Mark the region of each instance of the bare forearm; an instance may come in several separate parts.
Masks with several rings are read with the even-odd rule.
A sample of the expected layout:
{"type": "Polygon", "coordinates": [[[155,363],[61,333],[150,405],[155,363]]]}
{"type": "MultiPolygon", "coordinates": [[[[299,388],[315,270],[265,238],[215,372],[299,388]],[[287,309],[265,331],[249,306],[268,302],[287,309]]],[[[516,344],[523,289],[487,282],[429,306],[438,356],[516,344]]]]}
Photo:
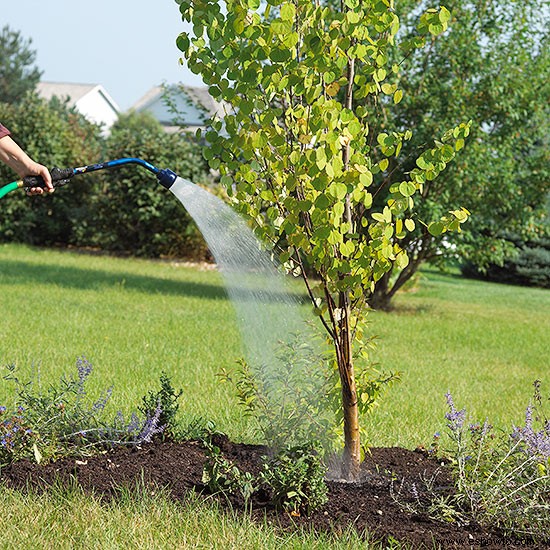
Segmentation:
{"type": "Polygon", "coordinates": [[[6,164],[12,169],[21,177],[23,177],[33,172],[36,164],[13,140],[10,136],[6,136],[0,139],[0,160],[6,164]]]}
{"type": "MultiPolygon", "coordinates": [[[[49,170],[44,166],[32,160],[10,136],[8,135],[0,138],[0,161],[3,162],[16,172],[21,178],[32,175],[41,176],[46,183],[46,188],[49,193],[53,191],[51,176],[49,170]]],[[[32,188],[30,194],[42,194],[44,190],[41,188],[32,188]]]]}

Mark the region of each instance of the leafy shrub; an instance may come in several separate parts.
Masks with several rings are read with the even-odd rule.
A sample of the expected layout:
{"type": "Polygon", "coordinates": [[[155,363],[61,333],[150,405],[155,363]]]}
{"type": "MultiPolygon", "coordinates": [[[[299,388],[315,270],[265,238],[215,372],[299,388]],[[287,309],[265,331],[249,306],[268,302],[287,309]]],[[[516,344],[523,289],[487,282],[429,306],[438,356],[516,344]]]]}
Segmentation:
{"type": "Polygon", "coordinates": [[[169,376],[163,371],[160,376],[160,381],[161,387],[157,392],[149,391],[147,395],[142,397],[142,406],[138,409],[146,418],[154,415],[156,410],[160,408],[159,425],[163,426],[163,431],[158,435],[163,439],[174,439],[178,430],[176,418],[179,407],[178,400],[182,394],[183,390],[176,391],[173,387],[169,376]]]}
{"type": "Polygon", "coordinates": [[[260,490],[270,495],[271,504],[296,516],[310,513],[326,503],[328,490],[324,478],[326,471],[319,453],[308,444],[281,449],[274,457],[263,457],[263,468],[259,475],[243,471],[233,462],[225,457],[220,448],[211,441],[205,439],[204,444],[207,456],[203,469],[202,481],[212,493],[221,493],[227,495],[240,495],[248,507],[251,497],[260,490]]]}
{"type": "Polygon", "coordinates": [[[524,535],[550,542],[550,420],[544,409],[550,401],[542,399],[538,380],[535,384],[534,403],[527,407],[524,427],[515,427],[511,434],[496,434],[489,422],[466,424],[466,410],[456,408],[451,395],[446,396],[449,409],[446,415],[450,447],[444,451],[451,457],[457,484],[457,491],[453,505],[460,512],[467,513],[480,523],[499,527],[518,535],[524,535]]]}
{"type": "Polygon", "coordinates": [[[234,463],[223,456],[221,449],[210,441],[202,441],[206,449],[207,458],[203,468],[202,481],[212,493],[233,494],[240,494],[247,506],[252,496],[258,488],[258,480],[252,473],[241,471],[234,463]]]}
{"type": "Polygon", "coordinates": [[[464,275],[490,281],[527,286],[535,286],[543,288],[550,288],[550,237],[543,237],[537,240],[525,241],[516,236],[511,236],[507,239],[512,247],[512,252],[503,261],[502,265],[490,264],[483,270],[478,269],[475,265],[469,263],[464,265],[462,270],[464,275]]]}
{"type": "Polygon", "coordinates": [[[52,459],[60,456],[89,454],[96,449],[122,444],[137,444],[151,441],[154,436],[163,430],[160,422],[161,410],[159,406],[143,419],[134,414],[127,421],[120,411],[111,421],[106,419],[105,408],[112,394],[112,388],[107,389],[100,397],[93,401],[87,399],[86,383],[93,369],[91,364],[84,358],[79,358],[76,365],[78,376],[67,377],[63,376],[57,385],[51,384],[46,391],[35,391],[33,381],[23,383],[16,376],[15,366],[7,366],[8,374],[4,376],[4,380],[15,384],[17,397],[14,411],[8,412],[7,407],[0,407],[0,463],[7,463],[25,457],[34,457],[38,462],[44,458],[52,459]]]}
{"type": "Polygon", "coordinates": [[[312,447],[306,444],[301,446],[287,447],[283,449],[273,457],[268,459],[264,462],[261,478],[268,486],[272,495],[271,500],[274,505],[287,511],[294,515],[308,514],[326,503],[328,499],[328,490],[325,481],[326,468],[323,464],[321,457],[312,447]]]}
{"type": "MultiPolygon", "coordinates": [[[[157,257],[161,256],[189,258],[203,260],[210,257],[206,244],[188,213],[171,193],[159,185],[153,175],[136,166],[127,166],[115,170],[100,172],[100,182],[91,211],[93,221],[89,223],[87,234],[88,244],[119,253],[129,253],[139,256],[157,257]]],[[[113,127],[106,143],[106,153],[107,158],[140,157],[161,168],[168,168],[185,178],[197,183],[208,184],[212,179],[198,146],[188,134],[168,134],[151,115],[130,113],[121,117],[113,127]]]]}
{"type": "MultiPolygon", "coordinates": [[[[11,130],[13,139],[21,145],[33,159],[51,168],[55,166],[63,168],[78,166],[99,161],[102,142],[99,126],[89,122],[81,115],[58,101],[47,102],[30,93],[15,105],[0,103],[0,120],[11,130]]],[[[3,200],[0,212],[0,240],[4,242],[22,242],[35,245],[51,245],[55,244],[72,245],[80,244],[81,233],[90,218],[90,200],[97,176],[93,174],[79,179],[77,185],[70,184],[52,195],[44,197],[28,197],[22,192],[9,194],[9,199],[3,200]]],[[[0,163],[0,182],[7,183],[19,178],[10,168],[0,163]]]]}
{"type": "MultiPolygon", "coordinates": [[[[245,360],[240,360],[232,371],[222,370],[219,375],[221,379],[234,385],[239,403],[242,407],[245,415],[252,417],[256,422],[256,427],[267,444],[276,451],[305,443],[322,448],[324,454],[333,454],[343,439],[343,414],[341,404],[341,393],[336,362],[332,360],[330,354],[319,351],[323,349],[321,341],[296,335],[290,342],[282,343],[278,351],[278,369],[269,368],[263,365],[253,368],[245,360]]],[[[380,397],[385,387],[398,380],[398,375],[381,373],[371,364],[362,367],[356,364],[356,381],[360,415],[367,414],[380,397]]],[[[362,432],[363,441],[368,441],[366,432],[362,432]]]]}
{"type": "MultiPolygon", "coordinates": [[[[139,167],[129,166],[107,172],[101,171],[80,176],[51,196],[41,197],[28,197],[23,193],[12,193],[3,204],[0,213],[0,241],[25,243],[42,246],[60,245],[64,246],[97,247],[108,251],[151,257],[183,257],[196,260],[210,259],[210,252],[191,218],[175,197],[157,183],[156,178],[139,167]]],[[[101,135],[101,127],[89,122],[80,114],[55,98],[47,102],[30,93],[16,104],[0,103],[0,119],[12,132],[12,137],[37,161],[50,167],[74,167],[122,157],[141,157],[162,168],[168,168],[196,183],[211,184],[213,179],[197,143],[189,134],[168,134],[150,114],[136,114],[122,115],[107,138],[101,135]]],[[[0,167],[0,180],[6,183],[17,179],[17,175],[2,163],[0,167]]]]}

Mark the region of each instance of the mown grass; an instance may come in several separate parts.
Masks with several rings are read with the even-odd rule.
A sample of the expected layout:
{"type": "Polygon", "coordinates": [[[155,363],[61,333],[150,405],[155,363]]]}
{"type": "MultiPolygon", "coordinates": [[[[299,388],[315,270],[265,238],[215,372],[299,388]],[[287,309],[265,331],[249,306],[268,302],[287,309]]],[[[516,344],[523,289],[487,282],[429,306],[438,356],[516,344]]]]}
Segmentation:
{"type": "Polygon", "coordinates": [[[446,408],[444,393],[450,391],[459,407],[465,406],[469,414],[483,422],[486,418],[497,427],[509,430],[513,422],[519,423],[533,394],[533,382],[538,379],[543,381],[543,393],[550,395],[548,352],[550,348],[550,294],[548,290],[493,284],[425,271],[417,290],[397,297],[395,311],[390,314],[376,313],[371,316],[371,329],[380,336],[375,356],[383,367],[401,372],[402,380],[388,392],[367,423],[373,442],[378,445],[403,445],[409,447],[425,443],[427,438],[444,425],[442,416],[446,408]]]}
{"type": "MultiPolygon", "coordinates": [[[[92,393],[114,386],[111,408],[127,413],[136,408],[142,395],[155,386],[163,369],[172,378],[175,388],[184,388],[181,409],[185,418],[199,415],[212,420],[234,439],[251,441],[250,422],[239,411],[230,386],[219,381],[216,375],[222,367],[229,367],[243,354],[233,308],[226,296],[220,275],[214,270],[202,270],[173,263],[103,257],[6,245],[0,247],[0,365],[16,363],[24,380],[36,371],[43,385],[73,371],[76,358],[84,354],[95,367],[89,386],[92,393]]],[[[397,296],[395,312],[370,314],[370,331],[377,336],[378,347],[372,356],[381,369],[399,371],[403,380],[389,389],[366,423],[374,445],[424,445],[442,425],[445,408],[444,394],[450,390],[456,402],[483,420],[487,415],[494,424],[506,428],[520,420],[536,379],[544,380],[548,370],[547,351],[550,347],[550,291],[491,284],[426,271],[416,291],[397,296]]],[[[0,400],[10,399],[10,386],[0,385],[0,400]]]]}
{"type": "Polygon", "coordinates": [[[175,503],[161,490],[153,492],[138,489],[124,492],[112,502],[102,502],[93,496],[85,495],[77,487],[57,488],[41,494],[26,494],[0,487],[0,548],[10,550],[15,548],[64,550],[89,549],[111,550],[132,548],[150,550],[191,548],[209,550],[254,549],[322,549],[379,548],[379,545],[366,543],[352,528],[338,535],[318,533],[299,529],[291,533],[284,533],[266,522],[260,524],[249,516],[223,511],[217,503],[191,495],[184,503],[175,503]]]}
{"type": "MultiPolygon", "coordinates": [[[[253,441],[252,428],[237,406],[230,386],[220,383],[215,373],[233,364],[242,353],[235,316],[217,272],[163,262],[111,258],[9,245],[0,246],[0,365],[16,363],[24,380],[37,371],[42,386],[72,371],[77,357],[84,354],[96,367],[88,385],[91,395],[114,385],[111,409],[126,412],[137,409],[142,395],[156,386],[161,370],[167,372],[175,387],[185,389],[180,408],[183,422],[197,415],[212,420],[235,440],[253,441]]],[[[465,280],[456,276],[425,272],[416,291],[398,296],[395,313],[371,313],[369,329],[380,337],[373,357],[383,369],[401,371],[402,381],[393,386],[366,421],[372,445],[428,446],[433,433],[444,427],[445,391],[451,391],[458,406],[505,429],[521,419],[535,379],[543,380],[543,391],[548,394],[548,350],[550,346],[550,292],[465,280]]],[[[16,541],[18,547],[129,547],[289,548],[357,547],[357,539],[350,533],[334,538],[302,534],[284,536],[270,526],[257,526],[246,518],[231,518],[209,503],[190,502],[180,505],[142,495],[105,505],[73,491],[27,496],[12,491],[0,490],[0,547],[8,547],[8,541],[16,541]]],[[[0,402],[13,400],[12,387],[1,381],[0,402]]]]}
{"type": "MultiPolygon", "coordinates": [[[[119,259],[41,250],[9,245],[0,247],[0,330],[0,364],[16,364],[23,379],[29,378],[34,371],[39,373],[40,382],[57,381],[61,375],[73,372],[76,358],[84,354],[95,367],[88,386],[92,394],[113,386],[112,409],[128,412],[140,404],[140,397],[156,385],[163,369],[172,378],[174,386],[184,388],[185,396],[182,408],[186,414],[207,416],[236,437],[246,436],[246,426],[227,387],[218,381],[216,373],[235,362],[242,354],[232,306],[228,301],[218,273],[182,267],[169,263],[119,259]]],[[[3,383],[0,394],[4,399],[8,389],[3,383]]]]}

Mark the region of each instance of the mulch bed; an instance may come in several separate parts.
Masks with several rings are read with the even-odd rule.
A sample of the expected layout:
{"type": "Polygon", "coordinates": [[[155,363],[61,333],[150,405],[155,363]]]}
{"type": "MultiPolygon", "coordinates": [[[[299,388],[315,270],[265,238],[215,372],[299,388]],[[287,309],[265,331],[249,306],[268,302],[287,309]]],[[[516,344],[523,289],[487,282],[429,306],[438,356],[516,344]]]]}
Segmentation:
{"type": "MultiPolygon", "coordinates": [[[[372,537],[385,541],[390,537],[410,544],[412,548],[478,548],[496,549],[509,548],[550,548],[548,546],[515,539],[472,523],[461,526],[432,519],[421,513],[408,512],[396,502],[390,491],[391,486],[400,491],[403,502],[412,502],[414,491],[418,492],[420,498],[427,498],[425,480],[435,480],[432,490],[442,495],[453,493],[453,485],[448,468],[424,453],[400,448],[373,448],[363,464],[363,474],[361,483],[348,483],[329,481],[329,501],[323,508],[306,517],[292,517],[287,513],[274,510],[267,502],[253,501],[253,515],[287,530],[302,526],[319,531],[343,531],[354,525],[359,532],[368,531],[372,537]]],[[[198,442],[167,442],[149,444],[139,447],[117,448],[106,453],[85,459],[65,458],[52,463],[39,465],[24,459],[1,470],[0,481],[6,486],[23,490],[45,490],[55,483],[78,482],[84,491],[106,498],[115,498],[120,488],[143,482],[153,487],[164,486],[175,501],[183,500],[189,491],[207,492],[201,481],[205,452],[198,442]]],[[[225,456],[245,471],[259,472],[261,459],[267,452],[265,447],[233,443],[226,439],[217,441],[225,456]]],[[[235,509],[244,509],[243,502],[233,498],[230,505],[235,509]]],[[[226,498],[219,498],[223,506],[228,505],[226,498]]]]}

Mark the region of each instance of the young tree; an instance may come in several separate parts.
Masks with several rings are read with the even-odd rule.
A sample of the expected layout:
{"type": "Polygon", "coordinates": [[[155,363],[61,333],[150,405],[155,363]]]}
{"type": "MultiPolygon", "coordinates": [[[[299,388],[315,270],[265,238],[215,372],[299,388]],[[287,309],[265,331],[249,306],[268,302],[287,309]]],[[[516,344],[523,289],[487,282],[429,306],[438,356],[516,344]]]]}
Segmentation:
{"type": "Polygon", "coordinates": [[[34,90],[40,79],[42,72],[34,65],[36,58],[36,52],[30,48],[32,40],[25,40],[22,36],[20,32],[11,30],[9,26],[5,25],[0,32],[0,101],[7,103],[14,103],[20,100],[24,96],[26,92],[34,90]]]}
{"type": "MultiPolygon", "coordinates": [[[[404,93],[398,86],[399,64],[390,62],[389,54],[400,24],[391,0],[346,0],[337,6],[325,6],[310,0],[270,0],[260,7],[260,0],[227,0],[223,6],[215,0],[180,0],[180,10],[184,20],[193,24],[193,36],[182,33],[177,41],[192,71],[201,74],[214,98],[225,102],[232,108],[223,121],[214,121],[205,136],[208,143],[204,153],[212,168],[221,170],[222,179],[241,210],[254,220],[261,235],[276,244],[283,264],[303,276],[309,295],[332,344],[341,383],[345,445],[342,472],[347,479],[356,477],[360,462],[359,412],[362,392],[357,386],[354,357],[365,352],[361,322],[366,299],[373,292],[375,285],[395,264],[404,269],[410,260],[401,242],[421,221],[413,221],[414,204],[428,182],[434,179],[449,163],[469,132],[469,123],[462,123],[443,134],[416,159],[416,165],[406,176],[395,180],[389,165],[412,135],[410,129],[396,128],[373,134],[367,125],[372,97],[375,104],[399,103],[404,93]]],[[[444,32],[451,14],[444,8],[428,10],[420,17],[416,35],[403,45],[404,52],[422,46],[427,37],[444,32]]],[[[460,208],[424,222],[432,235],[459,229],[469,213],[460,208]]]]}
{"type": "MultiPolygon", "coordinates": [[[[513,232],[525,240],[537,239],[543,230],[545,199],[549,191],[549,160],[548,151],[550,88],[549,9],[543,9],[539,1],[482,0],[443,2],[452,14],[449,31],[423,49],[412,51],[403,63],[399,86],[404,92],[403,101],[397,105],[383,104],[383,116],[370,118],[371,129],[376,134],[388,128],[414,128],[413,137],[404,144],[401,154],[389,161],[394,178],[402,179],[415,165],[416,152],[437,135],[460,120],[473,120],[470,138],[457,160],[443,176],[425,183],[422,200],[417,205],[417,215],[422,219],[429,219],[459,203],[467,205],[473,215],[463,232],[445,236],[446,247],[420,224],[400,242],[409,254],[410,263],[403,269],[394,265],[378,282],[370,303],[376,308],[388,309],[397,290],[411,278],[422,263],[444,261],[457,254],[482,268],[492,263],[500,264],[514,252],[506,233],[513,232]]],[[[403,29],[403,40],[413,38],[419,6],[427,7],[428,1],[402,0],[396,3],[403,29]]],[[[391,55],[396,60],[401,58],[398,41],[391,55]]]]}

